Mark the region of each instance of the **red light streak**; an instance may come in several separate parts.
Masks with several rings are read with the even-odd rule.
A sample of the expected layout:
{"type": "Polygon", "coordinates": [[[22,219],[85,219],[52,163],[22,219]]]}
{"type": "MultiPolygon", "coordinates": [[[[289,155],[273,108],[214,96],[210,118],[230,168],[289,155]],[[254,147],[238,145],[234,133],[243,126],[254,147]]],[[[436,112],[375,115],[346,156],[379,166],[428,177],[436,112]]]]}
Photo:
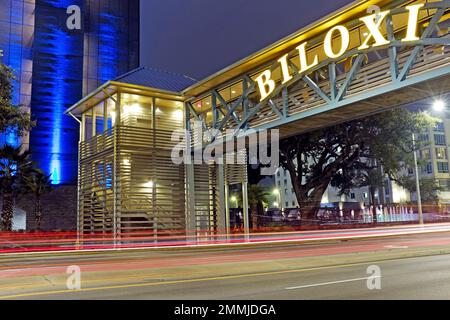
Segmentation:
{"type": "Polygon", "coordinates": [[[234,245],[279,242],[319,241],[324,239],[335,240],[345,238],[354,238],[397,235],[412,233],[433,232],[441,232],[450,229],[450,224],[431,224],[421,228],[416,225],[388,227],[383,227],[368,229],[321,230],[295,232],[276,232],[254,233],[247,239],[244,233],[231,234],[227,239],[226,234],[213,234],[202,237],[198,241],[194,236],[174,235],[175,232],[167,232],[159,234],[158,242],[156,242],[153,234],[149,236],[133,233],[122,234],[120,239],[116,239],[116,244],[114,244],[114,237],[110,234],[94,234],[78,239],[75,232],[16,233],[0,233],[0,254],[21,253],[60,252],[68,252],[96,250],[100,251],[105,250],[128,249],[159,248],[224,245],[234,245]]]}

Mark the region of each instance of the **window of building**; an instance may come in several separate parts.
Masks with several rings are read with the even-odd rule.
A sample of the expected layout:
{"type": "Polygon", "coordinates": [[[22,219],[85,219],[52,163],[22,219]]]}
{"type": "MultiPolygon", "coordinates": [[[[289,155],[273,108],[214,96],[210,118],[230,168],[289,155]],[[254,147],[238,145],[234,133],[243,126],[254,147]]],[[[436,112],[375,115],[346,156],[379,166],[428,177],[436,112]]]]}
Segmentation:
{"type": "Polygon", "coordinates": [[[438,122],[434,128],[434,131],[439,132],[444,132],[444,123],[442,122],[438,122]]]}
{"type": "Polygon", "coordinates": [[[103,134],[105,130],[104,112],[104,110],[105,112],[103,103],[102,103],[93,108],[93,112],[95,121],[95,135],[99,135],[103,134]]]}
{"type": "Polygon", "coordinates": [[[437,149],[436,147],[436,158],[440,160],[445,160],[449,159],[447,157],[447,152],[446,148],[442,147],[438,147],[437,149]]]}
{"type": "Polygon", "coordinates": [[[424,150],[420,150],[420,158],[424,160],[430,160],[431,158],[431,150],[429,149],[422,149],[424,150]]]}
{"type": "Polygon", "coordinates": [[[429,174],[431,174],[433,172],[432,167],[432,166],[431,162],[428,162],[427,164],[422,167],[422,173],[429,174]]]}
{"type": "Polygon", "coordinates": [[[285,205],[287,207],[289,207],[289,202],[286,202],[285,205]]]}
{"type": "Polygon", "coordinates": [[[351,199],[355,199],[355,193],[351,193],[350,196],[351,199]]]}
{"type": "Polygon", "coordinates": [[[419,141],[423,142],[427,142],[429,141],[429,137],[428,133],[421,133],[423,134],[419,134],[418,139],[419,141]]]}
{"type": "Polygon", "coordinates": [[[295,207],[295,201],[292,201],[292,207],[295,207]]]}
{"type": "Polygon", "coordinates": [[[408,167],[408,175],[413,175],[414,173],[413,169],[410,167],[408,167]]]}
{"type": "Polygon", "coordinates": [[[437,181],[437,182],[439,186],[442,190],[443,191],[450,191],[450,180],[446,179],[441,179],[437,181]]]}
{"type": "Polygon", "coordinates": [[[84,136],[85,141],[88,141],[92,139],[93,137],[93,113],[92,109],[85,113],[84,118],[84,122],[83,120],[84,126],[84,130],[85,138],[84,136]]]}
{"type": "Polygon", "coordinates": [[[448,162],[437,162],[438,172],[441,173],[449,173],[449,167],[448,162]]]}
{"type": "Polygon", "coordinates": [[[368,194],[367,193],[363,193],[363,196],[366,200],[368,198],[368,194]]]}
{"type": "Polygon", "coordinates": [[[445,136],[446,135],[440,134],[435,134],[434,136],[435,144],[438,145],[446,145],[445,136]]]}

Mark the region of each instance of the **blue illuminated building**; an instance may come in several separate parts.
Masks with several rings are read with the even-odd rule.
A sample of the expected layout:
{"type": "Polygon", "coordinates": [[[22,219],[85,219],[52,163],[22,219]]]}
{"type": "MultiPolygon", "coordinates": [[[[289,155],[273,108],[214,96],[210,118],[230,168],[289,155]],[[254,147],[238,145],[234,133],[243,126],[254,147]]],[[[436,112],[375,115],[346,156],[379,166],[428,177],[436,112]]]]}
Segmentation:
{"type": "MultiPolygon", "coordinates": [[[[16,78],[15,89],[12,102],[16,105],[22,105],[29,108],[31,101],[32,61],[32,46],[34,30],[34,3],[31,1],[24,1],[0,0],[0,49],[3,55],[0,59],[2,62],[14,69],[16,78]]],[[[10,132],[5,135],[0,135],[0,145],[7,143],[11,145],[18,146],[21,142],[13,132],[10,132]]]]}
{"type": "Polygon", "coordinates": [[[30,135],[21,141],[13,133],[1,138],[0,143],[23,144],[29,143],[34,159],[42,169],[50,174],[54,184],[75,184],[77,174],[77,153],[79,133],[79,125],[63,113],[66,109],[103,83],[135,68],[139,65],[139,0],[35,0],[0,0],[0,48],[4,54],[2,61],[13,68],[18,81],[15,86],[14,103],[30,108],[32,116],[38,123],[30,135]],[[68,17],[67,8],[72,5],[77,5],[81,10],[82,30],[69,30],[66,25],[68,17]]]}

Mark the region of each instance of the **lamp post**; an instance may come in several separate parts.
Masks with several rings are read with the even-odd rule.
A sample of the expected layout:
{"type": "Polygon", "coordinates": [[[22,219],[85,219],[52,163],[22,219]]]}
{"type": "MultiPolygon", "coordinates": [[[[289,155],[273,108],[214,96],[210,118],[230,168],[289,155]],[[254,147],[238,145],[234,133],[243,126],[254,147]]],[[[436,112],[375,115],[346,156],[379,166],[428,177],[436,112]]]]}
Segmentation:
{"type": "MultiPolygon", "coordinates": [[[[412,135],[412,140],[414,152],[415,177],[416,183],[416,190],[417,200],[418,210],[419,220],[419,224],[422,225],[424,224],[422,205],[421,196],[420,185],[420,181],[418,165],[418,159],[416,147],[416,140],[414,132],[412,135]]],[[[436,112],[440,112],[444,111],[446,107],[446,103],[442,100],[438,99],[433,102],[433,108],[436,112]]]]}
{"type": "Polygon", "coordinates": [[[416,190],[418,208],[419,220],[419,224],[422,225],[424,224],[422,206],[419,177],[418,166],[416,143],[415,135],[413,132],[412,136],[412,140],[414,152],[414,160],[415,170],[416,190]]]}

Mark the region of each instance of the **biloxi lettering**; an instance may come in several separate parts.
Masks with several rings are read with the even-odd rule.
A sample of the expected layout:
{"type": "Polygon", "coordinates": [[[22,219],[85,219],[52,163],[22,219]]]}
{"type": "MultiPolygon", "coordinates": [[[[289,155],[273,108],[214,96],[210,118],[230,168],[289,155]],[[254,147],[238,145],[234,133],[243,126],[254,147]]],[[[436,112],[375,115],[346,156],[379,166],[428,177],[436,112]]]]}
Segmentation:
{"type": "MultiPolygon", "coordinates": [[[[386,10],[360,18],[359,20],[364,23],[368,31],[365,35],[365,38],[358,50],[365,50],[371,48],[390,44],[392,40],[386,39],[381,30],[381,26],[385,21],[391,10],[386,10]]],[[[329,30],[324,38],[323,47],[325,55],[331,59],[337,59],[342,56],[348,51],[350,43],[350,32],[346,26],[338,25],[329,30]],[[340,41],[333,42],[334,37],[340,38],[340,41]]],[[[424,4],[417,4],[405,7],[408,13],[408,23],[405,37],[400,41],[405,42],[416,41],[420,39],[417,33],[420,8],[424,8],[424,4]]],[[[260,102],[269,97],[276,88],[276,83],[272,76],[272,72],[270,68],[262,72],[255,80],[258,86],[260,97],[260,102]]],[[[307,42],[303,42],[297,48],[300,68],[297,73],[302,74],[319,64],[319,55],[317,54],[308,60],[307,42]]],[[[282,84],[289,82],[294,76],[289,67],[289,53],[277,60],[280,67],[282,79],[282,84]]]]}

